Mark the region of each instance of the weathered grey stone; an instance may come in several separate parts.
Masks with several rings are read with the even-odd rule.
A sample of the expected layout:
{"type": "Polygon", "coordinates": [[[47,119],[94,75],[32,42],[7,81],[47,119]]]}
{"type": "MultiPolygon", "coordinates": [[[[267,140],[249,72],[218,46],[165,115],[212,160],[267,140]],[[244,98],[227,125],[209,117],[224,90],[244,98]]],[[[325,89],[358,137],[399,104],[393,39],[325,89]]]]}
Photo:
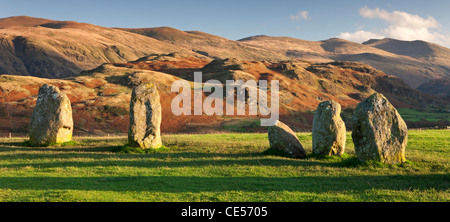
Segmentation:
{"type": "Polygon", "coordinates": [[[352,120],[353,129],[352,136],[357,156],[360,160],[374,160],[389,164],[405,162],[405,150],[407,142],[407,126],[397,111],[393,106],[382,94],[375,93],[365,100],[359,103],[353,113],[352,120]]]}
{"type": "Polygon", "coordinates": [[[345,152],[346,130],[345,124],[340,115],[341,111],[341,107],[340,104],[334,101],[324,101],[319,104],[315,112],[313,120],[312,137],[312,152],[316,154],[323,155],[340,155],[345,152]]]}
{"type": "Polygon", "coordinates": [[[61,92],[57,87],[45,84],[39,89],[36,105],[32,114],[29,132],[30,140],[31,145],[37,146],[46,144],[67,142],[72,140],[73,124],[71,103],[66,94],[61,92]]]}
{"type": "Polygon", "coordinates": [[[151,83],[142,83],[134,88],[131,96],[130,107],[130,119],[128,137],[129,146],[144,148],[158,148],[162,146],[160,133],[161,117],[161,110],[160,97],[155,85],[151,83]]]}
{"type": "Polygon", "coordinates": [[[302,158],[306,157],[306,152],[300,142],[295,133],[288,126],[278,120],[274,125],[268,128],[268,135],[270,146],[273,149],[281,150],[291,155],[295,158],[302,158]]]}

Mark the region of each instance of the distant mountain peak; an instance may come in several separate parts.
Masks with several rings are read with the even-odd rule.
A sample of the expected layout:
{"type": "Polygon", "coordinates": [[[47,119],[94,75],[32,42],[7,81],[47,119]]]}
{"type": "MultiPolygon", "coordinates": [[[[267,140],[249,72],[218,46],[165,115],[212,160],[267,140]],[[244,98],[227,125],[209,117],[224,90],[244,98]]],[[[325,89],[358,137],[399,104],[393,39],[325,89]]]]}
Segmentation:
{"type": "Polygon", "coordinates": [[[7,28],[7,27],[20,26],[26,27],[29,26],[35,26],[40,25],[45,23],[54,22],[54,20],[51,20],[42,18],[38,18],[27,16],[11,16],[13,17],[1,18],[0,19],[0,27],[7,28]]]}
{"type": "Polygon", "coordinates": [[[430,60],[430,59],[439,57],[441,58],[450,59],[450,49],[444,47],[437,44],[421,40],[414,40],[410,41],[406,40],[401,40],[389,38],[385,38],[383,39],[372,39],[365,42],[362,44],[369,46],[381,49],[395,54],[409,56],[413,58],[430,60]]]}
{"type": "Polygon", "coordinates": [[[0,21],[0,27],[4,28],[21,27],[43,27],[55,29],[67,28],[68,27],[74,28],[75,27],[80,28],[78,27],[94,26],[94,25],[86,23],[81,23],[73,21],[62,21],[39,18],[27,16],[11,16],[13,17],[1,18],[0,21]]]}
{"type": "Polygon", "coordinates": [[[247,37],[237,40],[238,41],[245,41],[258,39],[263,38],[270,37],[266,35],[254,35],[252,36],[247,37]]]}
{"type": "Polygon", "coordinates": [[[349,40],[341,39],[342,38],[332,37],[334,38],[330,38],[326,40],[322,40],[325,41],[337,41],[350,42],[349,40]]]}
{"type": "Polygon", "coordinates": [[[364,42],[361,43],[364,45],[369,45],[382,40],[383,39],[370,39],[364,42]]]}
{"type": "Polygon", "coordinates": [[[448,77],[450,72],[450,49],[431,43],[420,40],[412,41],[399,40],[390,38],[376,39],[370,39],[362,44],[339,38],[332,38],[320,41],[312,41],[283,36],[254,35],[236,41],[200,31],[184,31],[166,26],[147,28],[110,28],[72,21],[61,21],[25,16],[14,16],[0,19],[0,73],[28,75],[57,78],[76,75],[79,71],[94,68],[100,64],[107,62],[123,62],[132,61],[156,53],[181,52],[211,59],[237,58],[248,61],[280,61],[294,59],[300,59],[318,63],[324,63],[336,61],[353,61],[365,63],[388,74],[403,78],[410,86],[417,87],[427,81],[448,77]]]}

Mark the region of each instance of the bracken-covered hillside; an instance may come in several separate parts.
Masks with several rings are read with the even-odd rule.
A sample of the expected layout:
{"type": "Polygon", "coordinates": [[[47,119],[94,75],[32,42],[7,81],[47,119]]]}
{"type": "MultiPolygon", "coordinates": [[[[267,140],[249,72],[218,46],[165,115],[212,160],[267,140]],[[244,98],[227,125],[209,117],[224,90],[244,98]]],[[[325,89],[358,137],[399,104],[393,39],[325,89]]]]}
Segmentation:
{"type": "MultiPolygon", "coordinates": [[[[344,110],[353,108],[361,101],[376,91],[385,94],[396,107],[420,107],[430,104],[446,103],[435,97],[423,93],[410,87],[397,77],[387,75],[367,65],[354,62],[342,62],[314,63],[303,60],[290,60],[278,62],[248,61],[231,58],[214,60],[193,56],[189,54],[173,53],[169,54],[155,54],[143,57],[137,60],[123,63],[108,63],[91,70],[85,71],[79,75],[58,80],[27,76],[0,75],[0,132],[5,133],[9,132],[26,133],[33,108],[35,104],[39,87],[46,83],[58,86],[61,90],[67,94],[72,103],[75,133],[125,133],[128,129],[128,119],[129,101],[132,87],[142,82],[153,82],[160,92],[163,112],[161,129],[163,133],[193,133],[227,131],[265,131],[264,127],[259,126],[260,116],[210,116],[206,115],[196,116],[174,116],[171,111],[171,101],[178,94],[171,91],[171,85],[176,80],[183,79],[189,81],[193,88],[193,75],[195,71],[202,71],[203,82],[214,78],[225,84],[225,80],[260,80],[279,80],[280,119],[297,130],[309,130],[312,125],[313,112],[321,101],[334,100],[340,103],[344,110]]],[[[204,93],[204,99],[209,94],[204,93]]]]}

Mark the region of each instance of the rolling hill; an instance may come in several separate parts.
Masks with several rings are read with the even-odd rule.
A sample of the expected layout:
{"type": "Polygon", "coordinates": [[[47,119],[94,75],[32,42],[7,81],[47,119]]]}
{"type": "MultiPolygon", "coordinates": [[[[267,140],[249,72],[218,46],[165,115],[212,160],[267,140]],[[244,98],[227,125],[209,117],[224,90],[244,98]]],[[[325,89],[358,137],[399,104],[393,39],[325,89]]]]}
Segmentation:
{"type": "Polygon", "coordinates": [[[398,55],[403,55],[407,56],[434,64],[439,65],[448,70],[450,70],[450,49],[439,45],[423,41],[418,40],[414,41],[405,41],[388,38],[383,39],[372,39],[367,41],[361,44],[381,49],[398,55]]]}
{"type": "Polygon", "coordinates": [[[353,61],[367,64],[386,73],[403,79],[406,83],[415,88],[426,82],[437,79],[448,78],[449,74],[450,58],[449,49],[438,45],[420,41],[402,41],[390,39],[378,40],[371,40],[362,44],[336,38],[320,41],[310,41],[287,37],[277,37],[261,35],[248,37],[235,41],[197,31],[183,31],[168,27],[157,27],[159,28],[120,29],[143,35],[168,43],[186,48],[214,59],[219,58],[223,59],[230,57],[247,60],[256,60],[279,61],[291,59],[302,59],[314,62],[353,61]],[[425,50],[428,46],[429,50],[425,50]]]}
{"type": "Polygon", "coordinates": [[[414,42],[400,41],[390,41],[390,45],[377,43],[386,42],[386,40],[372,40],[363,44],[355,43],[350,41],[334,38],[322,41],[308,41],[287,37],[256,36],[238,40],[246,44],[256,46],[267,49],[275,50],[276,52],[284,54],[292,58],[301,58],[316,61],[328,61],[332,60],[339,61],[353,61],[367,64],[388,74],[396,76],[403,79],[406,83],[415,88],[428,81],[436,79],[446,78],[450,76],[449,72],[450,60],[447,60],[450,49],[430,43],[426,43],[426,45],[432,46],[433,50],[427,51],[422,50],[424,44],[415,44],[414,42]],[[423,51],[421,54],[410,53],[423,51]],[[399,44],[398,48],[393,46],[399,44]],[[401,48],[406,49],[401,52],[401,48]]]}
{"type": "Polygon", "coordinates": [[[214,59],[234,58],[246,60],[264,60],[275,61],[289,59],[289,57],[281,53],[278,53],[271,50],[244,44],[238,41],[231,40],[221,37],[198,31],[183,31],[169,27],[158,27],[154,28],[142,28],[134,29],[118,28],[121,30],[139,34],[146,36],[171,44],[182,47],[214,59]]]}
{"type": "MultiPolygon", "coordinates": [[[[47,78],[62,78],[76,76],[83,71],[93,69],[105,63],[125,63],[137,60],[155,53],[162,54],[177,52],[208,60],[234,58],[239,60],[252,61],[280,62],[295,59],[305,60],[314,63],[330,63],[336,61],[352,61],[366,64],[387,74],[401,78],[405,83],[414,88],[426,89],[420,86],[430,81],[449,79],[450,63],[450,49],[438,45],[420,41],[401,41],[393,39],[374,39],[361,44],[336,38],[320,41],[309,41],[289,37],[253,36],[238,40],[232,40],[199,31],[183,31],[168,27],[144,28],[110,28],[71,21],[60,21],[22,16],[0,19],[0,74],[19,75],[28,75],[47,78]]],[[[442,90],[425,90],[424,92],[440,95],[446,95],[442,90]]],[[[446,87],[440,87],[444,92],[446,87]]],[[[432,82],[428,85],[437,85],[432,82]]]]}
{"type": "Polygon", "coordinates": [[[59,78],[77,75],[83,70],[95,68],[104,63],[115,62],[124,62],[137,59],[152,53],[183,52],[189,53],[189,51],[182,48],[140,35],[116,29],[69,21],[58,21],[22,16],[0,19],[0,73],[18,75],[29,75],[48,78],[59,78]]]}
{"type": "MultiPolygon", "coordinates": [[[[72,105],[75,133],[103,134],[110,133],[127,133],[129,117],[128,118],[129,103],[132,87],[141,82],[153,82],[160,92],[162,109],[162,133],[196,133],[230,131],[260,132],[268,129],[258,125],[261,116],[247,115],[226,115],[174,116],[171,111],[171,102],[177,93],[171,92],[171,85],[175,80],[184,79],[192,83],[193,71],[203,71],[203,82],[213,78],[223,82],[227,80],[278,80],[280,84],[280,119],[296,130],[311,130],[313,111],[322,100],[334,100],[340,103],[347,114],[358,103],[376,91],[384,94],[398,108],[411,108],[424,107],[431,104],[446,104],[443,100],[423,93],[410,87],[397,77],[390,76],[365,64],[354,62],[341,62],[315,63],[302,60],[292,60],[276,62],[242,60],[234,58],[218,59],[200,58],[191,54],[172,53],[168,54],[152,54],[130,62],[105,63],[94,69],[84,71],[76,76],[59,79],[52,79],[29,76],[7,75],[0,75],[0,133],[27,133],[31,114],[37,98],[39,87],[46,83],[55,85],[68,95],[72,105]]],[[[209,94],[203,93],[204,98],[209,94]]]]}

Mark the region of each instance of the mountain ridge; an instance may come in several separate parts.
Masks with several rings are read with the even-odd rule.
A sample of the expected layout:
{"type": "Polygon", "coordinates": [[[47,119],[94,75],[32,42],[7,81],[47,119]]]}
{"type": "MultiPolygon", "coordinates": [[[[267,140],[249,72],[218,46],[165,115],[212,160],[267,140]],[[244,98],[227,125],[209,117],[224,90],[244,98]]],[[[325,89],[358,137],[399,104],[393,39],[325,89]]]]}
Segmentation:
{"type": "Polygon", "coordinates": [[[269,50],[247,45],[244,45],[237,41],[227,39],[223,37],[210,34],[199,31],[183,31],[169,27],[157,27],[153,28],[116,28],[118,29],[139,34],[171,44],[181,46],[190,50],[214,59],[222,59],[231,57],[240,59],[255,60],[285,60],[289,58],[281,54],[272,52],[269,50]]]}
{"type": "Polygon", "coordinates": [[[75,76],[82,71],[92,69],[104,63],[125,62],[132,61],[156,53],[164,53],[179,52],[205,58],[214,59],[236,58],[245,60],[264,61],[282,61],[297,59],[326,63],[336,61],[353,61],[367,64],[388,74],[401,78],[409,85],[416,88],[429,81],[448,78],[450,71],[450,49],[434,44],[422,41],[402,41],[393,39],[369,40],[361,44],[342,39],[334,38],[318,41],[311,41],[288,37],[279,37],[263,35],[256,35],[236,40],[232,40],[219,36],[199,31],[184,31],[169,27],[141,28],[109,28],[86,23],[80,23],[72,21],[61,21],[25,16],[17,16],[0,19],[0,73],[22,75],[30,75],[49,78],[61,78],[75,76]]]}
{"type": "Polygon", "coordinates": [[[162,53],[176,51],[195,54],[186,49],[136,34],[115,29],[98,26],[86,23],[81,23],[70,21],[59,21],[23,16],[0,19],[0,68],[0,73],[23,75],[30,75],[49,78],[60,78],[78,75],[81,71],[94,68],[104,63],[111,62],[124,62],[137,59],[152,53],[162,53]]]}
{"type": "MultiPolygon", "coordinates": [[[[434,60],[425,59],[407,53],[397,54],[393,51],[383,49],[380,47],[375,47],[367,44],[361,44],[342,39],[334,38],[318,41],[311,41],[301,40],[290,37],[253,36],[253,37],[244,38],[243,42],[249,44],[272,49],[290,56],[292,58],[303,58],[315,61],[320,61],[327,62],[328,60],[343,61],[353,61],[365,63],[383,71],[388,74],[399,77],[406,81],[409,85],[415,88],[428,81],[436,79],[445,78],[449,77],[450,59],[447,59],[447,48],[440,46],[437,49],[442,53],[435,53],[439,56],[444,54],[446,56],[440,60],[438,56],[434,60]],[[436,61],[440,61],[440,64],[436,63],[436,61]]],[[[373,40],[368,43],[375,42],[373,40]]]]}

